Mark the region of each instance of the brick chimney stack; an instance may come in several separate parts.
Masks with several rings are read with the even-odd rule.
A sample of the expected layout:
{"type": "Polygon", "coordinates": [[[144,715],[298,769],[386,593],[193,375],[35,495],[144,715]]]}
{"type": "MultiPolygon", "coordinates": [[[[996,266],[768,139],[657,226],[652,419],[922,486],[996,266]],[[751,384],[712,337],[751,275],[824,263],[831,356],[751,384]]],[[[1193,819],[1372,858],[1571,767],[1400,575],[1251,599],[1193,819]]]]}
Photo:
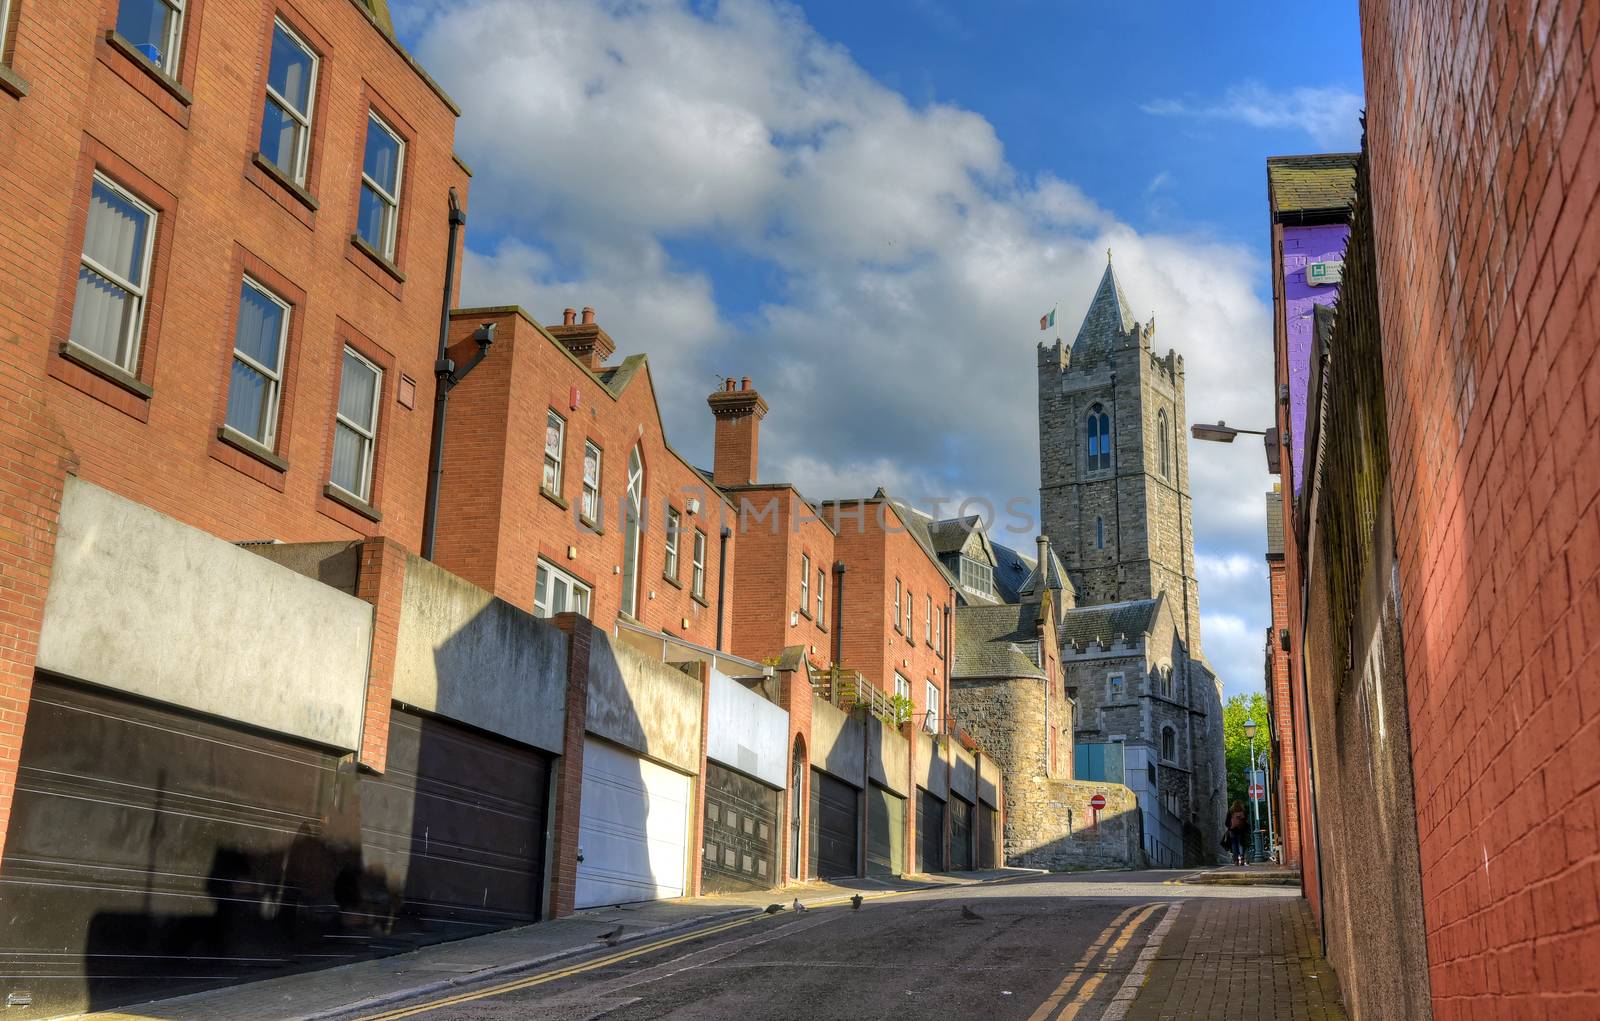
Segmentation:
{"type": "Polygon", "coordinates": [[[752,385],[748,376],[738,381],[729,376],[722,388],[707,398],[715,419],[713,479],[718,486],[735,486],[751,484],[757,480],[760,421],[768,411],[768,405],[752,385]]]}
{"type": "Polygon", "coordinates": [[[615,344],[608,335],[595,321],[595,310],[591,307],[583,307],[581,323],[577,321],[578,313],[576,309],[566,308],[563,313],[563,323],[559,326],[549,326],[549,332],[571,352],[576,358],[592,371],[598,372],[615,350],[615,344]]]}

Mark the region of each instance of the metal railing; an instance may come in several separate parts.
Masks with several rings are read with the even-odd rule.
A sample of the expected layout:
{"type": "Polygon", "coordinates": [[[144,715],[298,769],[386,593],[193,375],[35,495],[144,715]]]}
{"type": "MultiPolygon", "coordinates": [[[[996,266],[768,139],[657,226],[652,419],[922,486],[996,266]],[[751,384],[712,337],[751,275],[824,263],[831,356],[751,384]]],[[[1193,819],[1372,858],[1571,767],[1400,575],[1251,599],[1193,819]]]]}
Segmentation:
{"type": "Polygon", "coordinates": [[[893,699],[863,677],[859,672],[835,666],[826,671],[812,671],[813,686],[818,688],[823,697],[836,706],[848,712],[859,705],[890,726],[897,726],[901,721],[896,719],[896,709],[893,699]]]}

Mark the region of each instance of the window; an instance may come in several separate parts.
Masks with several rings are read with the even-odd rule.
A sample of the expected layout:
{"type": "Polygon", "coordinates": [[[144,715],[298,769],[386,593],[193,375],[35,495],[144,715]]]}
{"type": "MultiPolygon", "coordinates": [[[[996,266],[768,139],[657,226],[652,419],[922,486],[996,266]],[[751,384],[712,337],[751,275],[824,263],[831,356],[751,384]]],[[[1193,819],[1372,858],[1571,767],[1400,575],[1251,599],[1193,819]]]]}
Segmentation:
{"type": "Polygon", "coordinates": [[[371,248],[388,260],[394,260],[401,183],[405,146],[405,142],[374,113],[369,113],[357,224],[358,234],[371,248]]]}
{"type": "Polygon", "coordinates": [[[1088,456],[1086,467],[1090,470],[1110,469],[1111,465],[1111,449],[1112,439],[1109,418],[1101,405],[1097,403],[1091,407],[1088,413],[1086,427],[1088,442],[1088,456]]]}
{"type": "Polygon", "coordinates": [[[669,506],[666,513],[664,576],[676,582],[679,577],[679,534],[681,518],[679,511],[669,506]]]}
{"type": "Polygon", "coordinates": [[[547,426],[544,449],[544,457],[542,481],[542,489],[552,495],[559,496],[561,492],[564,449],[565,422],[563,418],[553,410],[548,410],[547,415],[547,426]]]}
{"type": "Polygon", "coordinates": [[[925,727],[930,733],[940,733],[941,713],[941,692],[930,679],[926,684],[926,704],[925,727]]]}
{"type": "Polygon", "coordinates": [[[819,624],[826,626],[825,609],[826,576],[824,570],[819,566],[816,572],[816,618],[819,624]]]}
{"type": "Polygon", "coordinates": [[[591,588],[542,559],[537,563],[534,613],[536,617],[547,618],[563,612],[573,612],[586,617],[590,614],[591,588]]]}
{"type": "Polygon", "coordinates": [[[704,599],[705,587],[706,561],[706,533],[697,529],[694,536],[692,590],[693,596],[704,599]]]}
{"type": "Polygon", "coordinates": [[[581,508],[582,517],[591,522],[598,522],[601,516],[600,499],[600,486],[602,450],[593,443],[586,441],[583,471],[583,490],[581,508]]]}
{"type": "Polygon", "coordinates": [[[382,392],[382,370],[347,346],[344,351],[335,429],[331,479],[332,484],[364,501],[370,502],[376,433],[378,425],[379,399],[382,392]]]}
{"type": "Polygon", "coordinates": [[[155,211],[97,172],[92,180],[69,342],[132,374],[137,371],[157,218],[155,211]]]}
{"type": "Polygon", "coordinates": [[[1170,478],[1170,447],[1167,416],[1165,410],[1158,410],[1158,441],[1159,469],[1163,478],[1170,478]]]}
{"type": "Polygon", "coordinates": [[[1122,674],[1110,674],[1107,678],[1107,702],[1121,702],[1124,691],[1124,679],[1122,674]]]}
{"type": "Polygon", "coordinates": [[[11,0],[0,0],[0,65],[7,63],[6,47],[8,40],[8,29],[10,18],[11,0]]]}
{"type": "Polygon", "coordinates": [[[933,645],[933,622],[934,618],[932,597],[929,594],[926,598],[926,613],[924,625],[924,640],[926,644],[933,645]]]}
{"type": "Polygon", "coordinates": [[[1163,728],[1162,733],[1161,756],[1164,761],[1176,762],[1176,736],[1174,728],[1169,726],[1163,728]]]}
{"type": "Polygon", "coordinates": [[[993,570],[991,566],[962,555],[959,562],[960,579],[962,587],[979,594],[990,596],[994,595],[993,570]]]}
{"type": "Polygon", "coordinates": [[[640,533],[644,480],[642,461],[637,445],[629,454],[626,496],[623,512],[624,524],[624,544],[622,574],[621,612],[631,617],[637,617],[637,571],[639,556],[640,533]]]}
{"type": "Polygon", "coordinates": [[[913,619],[914,595],[907,589],[904,607],[904,633],[908,641],[914,640],[913,619]]]}
{"type": "Polygon", "coordinates": [[[897,672],[894,675],[894,695],[898,698],[905,698],[908,702],[911,698],[911,685],[908,679],[897,672]]]}
{"type": "Polygon", "coordinates": [[[800,573],[800,596],[799,603],[800,611],[808,616],[810,615],[810,582],[811,572],[809,555],[802,554],[800,573]]]}
{"type": "Polygon", "coordinates": [[[893,625],[896,630],[900,630],[901,610],[902,603],[901,582],[898,578],[895,580],[894,595],[894,612],[893,625]]]}
{"type": "MultiPolygon", "coordinates": [[[[116,31],[130,43],[133,48],[168,75],[176,77],[178,70],[185,0],[121,0],[116,23],[116,31]]],[[[8,4],[0,2],[0,16],[6,16],[8,4]]]]}
{"type": "Polygon", "coordinates": [[[937,649],[941,646],[942,640],[941,630],[942,626],[943,607],[941,606],[938,614],[934,616],[933,628],[934,636],[934,643],[937,649]]]}
{"type": "Polygon", "coordinates": [[[291,307],[246,275],[242,280],[233,360],[225,422],[229,428],[268,449],[274,449],[281,392],[281,377],[291,312],[291,307]]]}
{"type": "Polygon", "coordinates": [[[1095,531],[1096,537],[1095,541],[1097,549],[1104,549],[1104,525],[1103,518],[1097,516],[1095,520],[1095,531]]]}
{"type": "Polygon", "coordinates": [[[260,141],[260,153],[299,186],[304,186],[309,159],[312,120],[319,63],[318,58],[305,43],[280,20],[275,20],[267,80],[266,95],[260,141]]]}

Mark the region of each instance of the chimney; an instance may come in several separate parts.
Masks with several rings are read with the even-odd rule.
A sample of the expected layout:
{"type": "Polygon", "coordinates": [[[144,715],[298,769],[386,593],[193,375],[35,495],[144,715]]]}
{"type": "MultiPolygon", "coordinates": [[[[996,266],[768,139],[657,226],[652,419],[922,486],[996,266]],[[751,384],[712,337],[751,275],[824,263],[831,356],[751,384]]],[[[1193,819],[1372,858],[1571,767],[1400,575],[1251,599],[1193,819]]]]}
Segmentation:
{"type": "Polygon", "coordinates": [[[615,344],[609,336],[595,321],[594,308],[585,306],[582,311],[582,321],[577,323],[578,311],[572,308],[566,308],[563,313],[562,325],[548,327],[550,334],[590,370],[598,372],[615,350],[615,344]]]}
{"type": "Polygon", "coordinates": [[[751,384],[749,376],[737,381],[728,376],[722,388],[710,395],[707,400],[715,419],[713,481],[719,486],[735,486],[751,484],[757,480],[760,421],[768,411],[768,405],[751,384]]]}

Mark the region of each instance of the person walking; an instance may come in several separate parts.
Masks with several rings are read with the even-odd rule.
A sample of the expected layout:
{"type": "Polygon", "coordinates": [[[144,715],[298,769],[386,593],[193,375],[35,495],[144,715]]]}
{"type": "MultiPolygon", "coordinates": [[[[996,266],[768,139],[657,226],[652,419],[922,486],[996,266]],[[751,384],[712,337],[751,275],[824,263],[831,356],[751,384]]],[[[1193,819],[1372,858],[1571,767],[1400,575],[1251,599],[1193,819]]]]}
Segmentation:
{"type": "Polygon", "coordinates": [[[1246,864],[1246,839],[1248,835],[1248,817],[1241,802],[1235,800],[1229,810],[1227,821],[1227,829],[1229,848],[1233,857],[1233,864],[1242,866],[1246,864]]]}

